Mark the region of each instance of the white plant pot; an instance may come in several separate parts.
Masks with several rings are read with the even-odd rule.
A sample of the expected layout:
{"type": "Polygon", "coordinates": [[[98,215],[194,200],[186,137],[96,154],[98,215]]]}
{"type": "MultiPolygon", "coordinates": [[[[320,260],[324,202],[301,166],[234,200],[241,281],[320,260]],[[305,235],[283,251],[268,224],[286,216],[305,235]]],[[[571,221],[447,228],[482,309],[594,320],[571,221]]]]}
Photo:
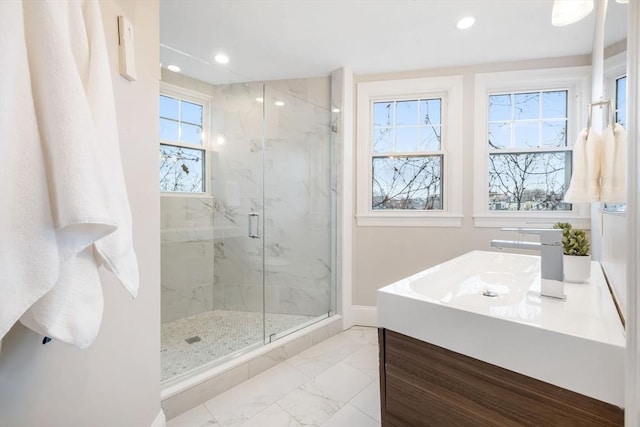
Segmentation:
{"type": "Polygon", "coordinates": [[[564,255],[563,267],[564,269],[564,278],[565,282],[583,283],[589,280],[591,268],[591,255],[583,256],[576,256],[564,255]]]}

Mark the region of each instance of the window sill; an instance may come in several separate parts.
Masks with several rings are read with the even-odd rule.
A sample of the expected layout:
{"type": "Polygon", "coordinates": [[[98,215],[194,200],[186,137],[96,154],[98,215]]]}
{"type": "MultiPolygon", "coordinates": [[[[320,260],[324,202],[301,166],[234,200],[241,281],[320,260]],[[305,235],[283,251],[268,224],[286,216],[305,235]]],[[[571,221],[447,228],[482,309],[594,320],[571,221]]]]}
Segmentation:
{"type": "Polygon", "coordinates": [[[201,193],[179,192],[164,192],[160,192],[161,197],[176,198],[194,198],[209,199],[213,199],[213,196],[209,193],[201,193]]]}
{"type": "Polygon", "coordinates": [[[521,214],[507,213],[474,215],[474,225],[478,228],[524,227],[530,227],[535,226],[543,228],[547,228],[558,222],[569,222],[576,228],[586,230],[591,229],[591,221],[589,217],[579,216],[574,213],[564,213],[551,212],[547,213],[539,213],[534,215],[525,213],[521,214]]]}
{"type": "Polygon", "coordinates": [[[384,213],[376,214],[356,215],[357,226],[383,226],[406,227],[462,227],[463,215],[448,214],[444,213],[428,215],[422,212],[386,212],[384,213]]]}

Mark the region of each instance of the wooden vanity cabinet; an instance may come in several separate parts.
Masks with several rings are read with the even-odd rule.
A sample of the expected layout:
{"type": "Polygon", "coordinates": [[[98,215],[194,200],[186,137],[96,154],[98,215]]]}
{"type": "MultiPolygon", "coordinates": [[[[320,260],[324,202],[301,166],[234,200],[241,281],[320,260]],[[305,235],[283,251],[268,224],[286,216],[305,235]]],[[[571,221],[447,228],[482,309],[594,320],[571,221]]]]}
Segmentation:
{"type": "Polygon", "coordinates": [[[379,332],[380,358],[380,387],[382,426],[404,426],[408,427],[431,426],[594,426],[624,426],[624,411],[620,408],[600,401],[431,344],[380,327],[379,332]]]}

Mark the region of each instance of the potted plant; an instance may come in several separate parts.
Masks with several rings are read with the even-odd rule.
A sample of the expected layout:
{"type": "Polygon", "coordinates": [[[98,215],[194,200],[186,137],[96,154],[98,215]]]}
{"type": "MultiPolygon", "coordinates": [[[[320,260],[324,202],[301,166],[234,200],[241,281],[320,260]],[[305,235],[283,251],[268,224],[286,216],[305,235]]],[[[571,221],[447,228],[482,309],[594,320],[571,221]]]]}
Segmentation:
{"type": "Polygon", "coordinates": [[[584,230],[575,229],[568,223],[564,223],[558,222],[552,228],[562,229],[563,238],[562,239],[564,256],[563,265],[565,281],[582,283],[588,280],[590,276],[591,262],[589,238],[584,230]]]}

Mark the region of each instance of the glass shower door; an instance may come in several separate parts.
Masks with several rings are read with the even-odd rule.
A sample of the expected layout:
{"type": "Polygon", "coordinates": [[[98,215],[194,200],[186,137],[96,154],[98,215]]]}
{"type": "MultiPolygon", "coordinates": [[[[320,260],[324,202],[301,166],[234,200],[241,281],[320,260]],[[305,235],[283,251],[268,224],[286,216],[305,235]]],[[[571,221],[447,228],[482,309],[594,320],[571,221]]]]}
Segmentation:
{"type": "Polygon", "coordinates": [[[269,342],[329,315],[332,310],[332,263],[331,258],[332,236],[332,217],[330,112],[324,108],[272,88],[266,85],[264,99],[264,279],[265,341],[269,342]]]}
{"type": "Polygon", "coordinates": [[[211,325],[212,330],[217,331],[225,358],[235,356],[239,353],[263,344],[264,338],[263,233],[263,155],[262,142],[263,120],[263,105],[259,100],[263,95],[262,84],[251,83],[215,86],[213,95],[211,148],[212,160],[212,186],[214,237],[214,277],[213,292],[214,310],[217,315],[211,325]]]}

